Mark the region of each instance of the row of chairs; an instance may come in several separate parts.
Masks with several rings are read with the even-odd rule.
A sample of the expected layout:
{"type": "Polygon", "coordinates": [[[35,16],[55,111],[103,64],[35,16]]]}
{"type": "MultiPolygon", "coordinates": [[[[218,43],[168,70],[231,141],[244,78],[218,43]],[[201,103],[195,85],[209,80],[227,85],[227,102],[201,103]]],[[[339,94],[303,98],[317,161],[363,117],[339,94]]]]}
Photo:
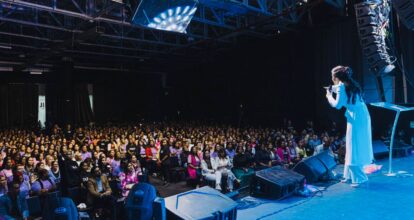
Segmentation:
{"type": "Polygon", "coordinates": [[[26,202],[29,213],[30,216],[35,219],[37,218],[41,218],[45,220],[54,219],[65,219],[69,220],[74,219],[78,219],[78,212],[76,206],[71,198],[62,197],[60,191],[55,191],[42,196],[32,196],[26,199],[26,202]]]}

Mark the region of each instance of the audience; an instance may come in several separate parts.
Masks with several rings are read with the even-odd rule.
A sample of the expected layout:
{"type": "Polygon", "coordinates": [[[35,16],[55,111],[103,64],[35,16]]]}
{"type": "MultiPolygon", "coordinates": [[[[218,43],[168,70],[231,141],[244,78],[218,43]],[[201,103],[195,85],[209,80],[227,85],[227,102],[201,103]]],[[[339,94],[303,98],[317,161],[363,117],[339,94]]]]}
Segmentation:
{"type": "Polygon", "coordinates": [[[165,184],[170,183],[172,170],[178,168],[185,171],[187,180],[194,181],[196,187],[211,180],[217,190],[222,190],[222,180],[227,182],[227,190],[232,191],[235,183],[239,183],[241,187],[248,186],[254,171],[275,166],[290,168],[306,157],[326,151],[334,155],[339,161],[343,161],[344,143],[342,136],[338,135],[335,123],[329,131],[317,134],[312,121],[308,121],[305,129],[299,133],[288,119],[283,128],[276,129],[247,127],[243,128],[192,123],[152,123],[136,126],[130,125],[94,127],[74,127],[67,125],[63,130],[57,125],[45,130],[6,129],[0,131],[0,214],[21,217],[27,215],[23,207],[10,207],[8,201],[16,201],[17,190],[19,199],[34,195],[44,195],[55,190],[64,192],[71,187],[81,187],[86,191],[84,200],[96,209],[109,209],[114,207],[113,203],[118,190],[120,197],[126,197],[134,184],[143,181],[159,179],[165,184]],[[153,177],[147,179],[147,174],[153,177]]]}

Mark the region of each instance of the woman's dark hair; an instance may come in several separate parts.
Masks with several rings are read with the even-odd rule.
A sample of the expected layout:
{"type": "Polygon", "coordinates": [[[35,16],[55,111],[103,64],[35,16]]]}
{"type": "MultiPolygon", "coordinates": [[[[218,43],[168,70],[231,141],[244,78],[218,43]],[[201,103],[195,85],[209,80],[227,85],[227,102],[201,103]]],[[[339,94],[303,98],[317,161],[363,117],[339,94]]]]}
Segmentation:
{"type": "MultiPolygon", "coordinates": [[[[7,164],[8,159],[9,160],[13,162],[12,158],[8,156],[6,156],[3,160],[3,164],[1,168],[1,169],[5,169],[7,164]]],[[[11,170],[13,168],[13,164],[12,167],[10,167],[11,170]]]]}
{"type": "Polygon", "coordinates": [[[193,149],[196,149],[194,145],[189,152],[190,155],[198,156],[197,154],[197,150],[196,152],[193,152],[193,149]]]}
{"type": "Polygon", "coordinates": [[[218,157],[221,158],[226,158],[227,156],[227,155],[224,149],[222,147],[218,152],[218,157]],[[221,155],[224,155],[224,157],[221,157],[221,155]]]}
{"type": "Polygon", "coordinates": [[[128,164],[131,162],[127,159],[122,159],[120,163],[120,167],[123,172],[126,173],[128,172],[128,164]]]}
{"type": "Polygon", "coordinates": [[[348,104],[350,103],[355,104],[356,100],[357,96],[358,97],[362,100],[362,91],[360,86],[358,82],[355,81],[352,77],[353,72],[351,68],[350,67],[342,66],[336,66],[331,72],[335,75],[333,76],[337,78],[342,82],[343,82],[345,86],[345,90],[348,98],[347,102],[348,104]]]}

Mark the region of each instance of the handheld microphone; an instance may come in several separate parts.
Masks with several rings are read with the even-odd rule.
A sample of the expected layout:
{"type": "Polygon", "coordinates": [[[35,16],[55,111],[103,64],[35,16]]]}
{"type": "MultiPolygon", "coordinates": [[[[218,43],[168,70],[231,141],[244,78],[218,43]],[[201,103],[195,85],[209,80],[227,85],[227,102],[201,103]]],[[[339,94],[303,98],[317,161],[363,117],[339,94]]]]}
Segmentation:
{"type": "Polygon", "coordinates": [[[323,87],[325,89],[331,92],[332,92],[332,85],[327,86],[323,87]]]}

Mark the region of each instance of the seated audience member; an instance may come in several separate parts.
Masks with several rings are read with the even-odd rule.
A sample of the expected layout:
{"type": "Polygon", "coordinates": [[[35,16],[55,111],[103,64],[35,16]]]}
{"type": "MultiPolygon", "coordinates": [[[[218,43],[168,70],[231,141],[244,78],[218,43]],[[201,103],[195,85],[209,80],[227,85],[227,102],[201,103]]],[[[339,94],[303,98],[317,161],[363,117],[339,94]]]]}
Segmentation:
{"type": "Polygon", "coordinates": [[[7,178],[2,174],[0,174],[0,195],[4,195],[8,193],[8,189],[7,178]]]}
{"type": "MultiPolygon", "coordinates": [[[[25,182],[26,180],[29,184],[30,180],[29,175],[26,174],[25,168],[23,164],[18,164],[14,167],[13,171],[14,175],[16,172],[20,172],[22,175],[25,182]]],[[[14,177],[13,178],[14,180],[14,177]]]]}
{"type": "Polygon", "coordinates": [[[139,160],[141,164],[143,167],[147,167],[146,164],[146,147],[144,147],[144,145],[142,141],[140,141],[139,143],[138,141],[139,153],[139,160]]]}
{"type": "Polygon", "coordinates": [[[148,170],[149,174],[152,174],[153,176],[157,176],[157,171],[158,159],[157,157],[158,151],[155,145],[156,144],[152,142],[152,144],[147,146],[146,149],[146,163],[148,170]]]}
{"type": "Polygon", "coordinates": [[[241,181],[237,180],[235,176],[231,170],[232,166],[232,165],[229,158],[226,154],[225,150],[223,148],[219,148],[218,153],[218,157],[213,160],[215,162],[212,162],[213,168],[213,169],[218,171],[221,172],[222,175],[227,177],[227,185],[228,189],[230,192],[233,191],[234,183],[235,179],[238,183],[239,182],[241,181]]]}
{"type": "Polygon", "coordinates": [[[29,180],[24,178],[24,176],[23,172],[19,171],[14,172],[13,183],[15,183],[19,184],[20,188],[19,191],[22,195],[26,197],[29,196],[30,190],[31,190],[31,186],[29,180]]]}
{"type": "Polygon", "coordinates": [[[277,153],[280,158],[281,158],[282,162],[282,165],[283,163],[285,167],[287,167],[291,164],[291,160],[290,155],[287,148],[286,143],[286,141],[281,141],[281,143],[277,148],[277,153]]]}
{"type": "Polygon", "coordinates": [[[31,156],[30,156],[26,158],[25,168],[25,172],[29,177],[34,171],[35,167],[34,162],[35,162],[33,157],[31,156]]]}
{"type": "Polygon", "coordinates": [[[127,162],[127,167],[123,167],[122,170],[124,171],[120,173],[119,178],[121,181],[121,185],[122,195],[123,197],[127,197],[130,190],[134,185],[138,183],[138,178],[139,174],[138,173],[131,162],[129,162],[128,164],[127,162]]]}
{"type": "Polygon", "coordinates": [[[86,161],[85,161],[81,163],[81,173],[80,171],[81,184],[80,186],[85,189],[87,188],[88,181],[92,176],[91,168],[89,163],[86,161]]]}
{"type": "Polygon", "coordinates": [[[197,154],[197,148],[195,147],[194,146],[188,156],[187,168],[188,176],[189,174],[189,179],[193,181],[193,182],[196,186],[198,188],[201,175],[201,171],[200,164],[201,162],[197,154]]]}
{"type": "Polygon", "coordinates": [[[334,156],[334,154],[331,148],[331,145],[329,137],[325,136],[323,139],[323,143],[315,147],[314,155],[316,155],[322,153],[326,151],[333,156],[334,156]]]}
{"type": "MultiPolygon", "coordinates": [[[[181,153],[180,157],[179,161],[180,160],[182,168],[183,167],[187,167],[188,165],[188,157],[190,154],[190,150],[187,145],[184,145],[182,149],[182,153],[181,153]]],[[[195,154],[198,156],[197,151],[195,154]]]]}
{"type": "Polygon", "coordinates": [[[24,193],[20,193],[20,186],[18,182],[12,182],[10,190],[7,186],[7,180],[5,176],[0,174],[0,218],[9,219],[22,219],[26,220],[29,216],[29,213],[26,202],[26,197],[24,193]]]}
{"type": "Polygon", "coordinates": [[[203,158],[201,162],[202,174],[203,178],[209,181],[215,181],[215,187],[216,189],[221,191],[222,190],[221,186],[221,182],[222,176],[221,172],[219,171],[214,170],[212,164],[210,154],[210,152],[207,148],[204,152],[204,154],[203,158]]]}
{"type": "Polygon", "coordinates": [[[331,137],[331,141],[332,151],[335,153],[337,153],[341,145],[341,141],[342,141],[340,137],[338,136],[340,135],[335,135],[337,136],[331,137]]]}
{"type": "Polygon", "coordinates": [[[115,156],[110,165],[111,165],[112,169],[112,175],[114,176],[118,176],[121,171],[121,161],[122,157],[120,152],[118,150],[115,154],[115,156]]]}
{"type": "Polygon", "coordinates": [[[313,134],[311,139],[308,142],[308,146],[309,144],[310,148],[314,148],[313,149],[317,146],[323,143],[321,141],[318,136],[319,135],[313,134]]]}
{"type": "Polygon", "coordinates": [[[295,164],[301,160],[301,159],[296,149],[295,143],[291,140],[289,140],[288,143],[287,150],[288,148],[289,157],[290,157],[292,162],[295,164]]]}
{"type": "Polygon", "coordinates": [[[44,158],[46,158],[45,160],[45,164],[44,169],[48,170],[49,172],[52,166],[52,164],[54,160],[53,156],[49,155],[48,155],[44,158]]]}
{"type": "Polygon", "coordinates": [[[55,182],[57,186],[59,186],[61,179],[61,173],[59,167],[58,161],[53,161],[52,166],[49,172],[49,177],[55,182]]]}
{"type": "Polygon", "coordinates": [[[254,173],[254,171],[251,160],[250,155],[245,153],[243,149],[244,148],[240,146],[237,148],[237,152],[233,160],[233,164],[234,166],[232,170],[236,178],[240,180],[240,186],[242,187],[247,186],[250,184],[251,178],[254,173]]]}
{"type": "Polygon", "coordinates": [[[104,210],[110,213],[113,220],[116,217],[115,212],[115,199],[112,195],[112,191],[109,185],[109,183],[105,175],[102,175],[101,171],[99,167],[95,167],[93,170],[93,177],[88,179],[87,190],[88,188],[87,203],[93,206],[95,210],[97,215],[100,216],[103,214],[104,210]]]}
{"type": "Polygon", "coordinates": [[[32,184],[31,191],[33,195],[44,195],[48,193],[48,192],[52,192],[56,189],[56,185],[53,181],[49,176],[49,172],[45,169],[40,169],[38,175],[39,178],[32,184]]]}
{"type": "Polygon", "coordinates": [[[8,185],[9,184],[13,181],[13,173],[12,169],[13,163],[11,157],[5,157],[3,160],[3,164],[2,168],[0,172],[0,175],[2,175],[6,177],[7,181],[8,185]]]}
{"type": "Polygon", "coordinates": [[[81,156],[82,160],[83,161],[88,158],[92,158],[92,155],[90,151],[89,153],[87,146],[85,145],[83,145],[82,148],[81,156]]]}
{"type": "Polygon", "coordinates": [[[127,153],[130,157],[139,155],[140,151],[140,147],[138,145],[138,140],[132,140],[134,141],[129,141],[126,147],[126,149],[127,153]]]}
{"type": "Polygon", "coordinates": [[[231,164],[233,161],[233,159],[236,153],[236,151],[235,151],[233,143],[228,143],[227,147],[226,145],[226,151],[225,149],[227,156],[229,157],[231,164]]]}
{"type": "Polygon", "coordinates": [[[138,174],[139,176],[143,175],[143,171],[139,160],[138,159],[136,155],[132,155],[130,159],[130,161],[134,168],[138,174]]]}
{"type": "Polygon", "coordinates": [[[100,169],[102,174],[106,175],[107,177],[110,172],[110,168],[109,170],[110,165],[108,164],[107,159],[103,153],[100,157],[98,164],[98,166],[100,169]]]}
{"type": "Polygon", "coordinates": [[[281,165],[282,162],[277,153],[275,153],[274,148],[272,144],[273,143],[269,143],[267,149],[266,148],[267,152],[267,153],[270,159],[271,165],[272,166],[281,165]]]}
{"type": "Polygon", "coordinates": [[[76,151],[74,155],[74,160],[78,165],[79,167],[83,161],[82,158],[82,157],[80,152],[76,151]]]}
{"type": "Polygon", "coordinates": [[[259,170],[272,167],[272,162],[268,151],[266,150],[268,149],[262,149],[264,148],[261,144],[257,144],[255,148],[256,148],[255,159],[256,165],[256,169],[259,170]]]}
{"type": "Polygon", "coordinates": [[[172,168],[179,167],[181,164],[181,157],[182,151],[181,142],[179,141],[176,142],[174,146],[174,144],[173,141],[170,141],[170,148],[169,146],[170,154],[170,168],[172,168]]]}
{"type": "Polygon", "coordinates": [[[304,143],[306,142],[302,139],[301,140],[300,139],[296,148],[296,151],[300,159],[306,158],[308,156],[307,153],[306,148],[304,143]]]}

